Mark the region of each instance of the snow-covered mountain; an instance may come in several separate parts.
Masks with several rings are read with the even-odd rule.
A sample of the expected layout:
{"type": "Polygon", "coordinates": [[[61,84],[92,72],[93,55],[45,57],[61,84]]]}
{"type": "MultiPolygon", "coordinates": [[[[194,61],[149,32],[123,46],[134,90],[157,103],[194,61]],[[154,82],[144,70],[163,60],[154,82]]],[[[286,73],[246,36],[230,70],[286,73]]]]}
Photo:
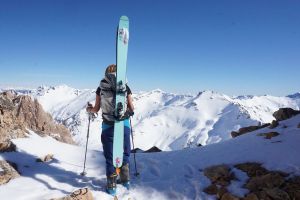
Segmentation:
{"type": "MultiPolygon", "coordinates": [[[[181,95],[168,93],[158,89],[148,92],[142,92],[134,94],[135,115],[132,120],[134,133],[135,146],[142,149],[147,149],[153,146],[156,146],[163,150],[177,150],[192,146],[212,144],[231,138],[230,133],[242,127],[271,122],[274,118],[271,114],[282,107],[290,107],[294,109],[299,109],[300,105],[300,94],[298,93],[284,97],[276,97],[267,95],[261,96],[242,96],[232,97],[212,91],[205,91],[201,92],[196,95],[181,95]]],[[[66,125],[71,131],[75,140],[80,144],[85,144],[86,133],[87,129],[87,115],[85,111],[86,102],[93,102],[95,98],[95,90],[80,90],[69,87],[65,85],[54,87],[43,86],[33,90],[15,90],[15,92],[22,94],[28,94],[38,99],[46,111],[50,112],[55,120],[66,125]]],[[[91,124],[91,128],[89,148],[101,149],[101,143],[100,138],[102,121],[100,112],[97,118],[91,124]]]]}

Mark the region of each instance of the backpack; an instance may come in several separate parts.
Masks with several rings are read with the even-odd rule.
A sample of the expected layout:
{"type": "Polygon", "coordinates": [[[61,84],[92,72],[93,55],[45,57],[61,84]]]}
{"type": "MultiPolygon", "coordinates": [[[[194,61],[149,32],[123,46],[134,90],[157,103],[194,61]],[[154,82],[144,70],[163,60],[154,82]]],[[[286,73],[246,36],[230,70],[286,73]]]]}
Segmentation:
{"type": "MultiPolygon", "coordinates": [[[[102,111],[102,117],[104,122],[108,124],[113,124],[116,119],[115,111],[116,97],[116,74],[114,73],[110,73],[105,75],[104,80],[103,78],[100,82],[100,86],[101,92],[100,90],[101,104],[100,104],[102,111]]],[[[125,107],[124,111],[128,110],[127,109],[127,98],[125,98],[125,107]]],[[[125,96],[127,96],[127,92],[126,91],[125,96]]]]}

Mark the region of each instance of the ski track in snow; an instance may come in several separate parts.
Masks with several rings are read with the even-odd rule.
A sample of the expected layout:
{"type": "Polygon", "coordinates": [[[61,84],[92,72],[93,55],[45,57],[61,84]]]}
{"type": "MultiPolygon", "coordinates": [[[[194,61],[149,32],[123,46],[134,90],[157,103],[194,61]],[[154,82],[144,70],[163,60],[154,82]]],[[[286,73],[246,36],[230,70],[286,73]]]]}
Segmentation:
{"type": "MultiPolygon", "coordinates": [[[[300,114],[292,119],[281,121],[278,127],[274,129],[264,128],[238,137],[233,139],[201,147],[167,152],[149,153],[136,153],[138,171],[142,175],[138,178],[134,177],[134,169],[133,156],[131,156],[131,176],[132,188],[129,192],[119,184],[117,192],[119,199],[141,200],[146,199],[202,199],[214,199],[214,197],[205,194],[201,191],[211,183],[203,174],[203,169],[212,165],[225,164],[232,166],[239,163],[248,162],[256,162],[263,163],[263,166],[270,170],[280,170],[300,176],[300,160],[298,155],[300,151],[299,141],[300,137],[300,129],[296,127],[300,121],[300,114]],[[269,140],[257,135],[259,133],[264,133],[276,130],[280,135],[269,140]]],[[[7,184],[0,187],[0,196],[16,200],[49,199],[66,195],[78,188],[87,187],[91,189],[96,200],[114,199],[104,192],[106,183],[105,170],[105,161],[101,151],[89,149],[87,155],[87,176],[83,177],[79,175],[83,170],[84,148],[61,143],[49,137],[42,138],[31,131],[29,138],[12,140],[17,146],[18,152],[1,153],[0,158],[17,163],[18,167],[22,174],[21,178],[14,179],[7,184]],[[36,163],[36,158],[49,153],[54,154],[54,160],[47,163],[36,163]]],[[[229,191],[239,196],[246,194],[246,190],[240,187],[247,179],[246,175],[238,169],[233,170],[240,181],[233,181],[229,187],[229,191]]]]}

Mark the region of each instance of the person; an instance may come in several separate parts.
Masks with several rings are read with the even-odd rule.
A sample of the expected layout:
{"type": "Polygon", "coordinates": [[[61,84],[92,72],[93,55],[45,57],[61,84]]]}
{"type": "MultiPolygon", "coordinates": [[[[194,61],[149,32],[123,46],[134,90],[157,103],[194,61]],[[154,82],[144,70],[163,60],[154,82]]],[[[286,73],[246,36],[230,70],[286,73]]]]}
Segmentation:
{"type": "MultiPolygon", "coordinates": [[[[96,113],[101,109],[102,111],[102,120],[103,118],[102,127],[101,140],[103,147],[104,154],[106,161],[106,165],[107,187],[106,189],[109,194],[116,194],[116,185],[118,174],[117,176],[116,170],[113,164],[113,144],[114,128],[115,114],[114,116],[115,108],[115,101],[116,79],[116,72],[117,68],[115,64],[112,64],[107,67],[105,71],[105,77],[100,81],[100,85],[96,91],[96,98],[95,105],[89,104],[86,110],[87,112],[96,113]]],[[[120,181],[125,187],[129,188],[130,184],[129,167],[130,149],[131,151],[130,140],[130,124],[129,117],[133,115],[134,109],[132,98],[132,93],[128,85],[126,83],[126,92],[127,96],[126,101],[126,109],[124,123],[124,143],[123,164],[120,170],[120,181]]]]}

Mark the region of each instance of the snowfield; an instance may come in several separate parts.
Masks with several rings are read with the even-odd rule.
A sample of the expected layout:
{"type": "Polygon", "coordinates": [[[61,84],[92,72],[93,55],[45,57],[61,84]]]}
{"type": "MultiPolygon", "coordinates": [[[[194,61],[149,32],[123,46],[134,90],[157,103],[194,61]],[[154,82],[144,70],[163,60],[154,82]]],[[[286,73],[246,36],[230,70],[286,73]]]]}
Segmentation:
{"type": "MultiPolygon", "coordinates": [[[[300,114],[290,119],[280,122],[278,127],[274,129],[265,128],[228,140],[206,146],[174,151],[155,153],[136,153],[138,170],[141,174],[140,178],[134,177],[133,156],[131,156],[131,164],[132,188],[129,192],[122,186],[118,185],[117,196],[121,199],[141,200],[145,199],[215,199],[201,191],[209,184],[209,180],[203,174],[202,170],[209,166],[220,164],[232,165],[244,162],[255,162],[262,163],[264,167],[270,170],[280,170],[295,175],[300,175],[300,161],[299,157],[300,147],[300,128],[296,128],[300,121],[300,114]],[[281,134],[269,140],[256,134],[265,132],[275,131],[281,134]]],[[[0,154],[0,158],[16,163],[23,177],[12,180],[7,184],[0,187],[0,196],[16,200],[49,199],[64,196],[78,188],[87,187],[91,189],[96,200],[114,199],[104,192],[106,183],[105,170],[105,161],[101,151],[95,150],[89,150],[87,156],[87,175],[83,177],[79,175],[83,168],[84,147],[70,145],[59,142],[49,137],[42,138],[31,131],[29,138],[12,140],[17,146],[17,152],[4,153],[0,154]],[[46,163],[39,163],[35,161],[37,157],[43,156],[50,153],[54,154],[54,159],[46,163]]],[[[230,187],[231,192],[239,196],[244,194],[248,191],[239,187],[246,181],[244,172],[237,170],[235,172],[240,181],[234,181],[230,187]]]]}
{"type": "MultiPolygon", "coordinates": [[[[298,110],[300,107],[300,95],[297,93],[284,97],[276,97],[268,95],[260,96],[242,96],[232,97],[212,91],[204,91],[194,95],[185,95],[168,93],[158,89],[148,92],[133,93],[135,109],[135,114],[132,120],[135,142],[135,147],[145,150],[155,146],[163,150],[179,150],[188,147],[193,147],[221,142],[231,138],[230,133],[237,130],[242,127],[264,123],[269,123],[275,118],[271,115],[280,108],[285,107],[289,107],[298,110]]],[[[65,124],[71,132],[75,141],[80,145],[85,145],[88,120],[85,108],[88,101],[94,103],[95,97],[95,89],[78,90],[65,85],[55,86],[57,87],[42,86],[34,90],[19,89],[14,91],[20,94],[27,94],[37,98],[45,110],[51,114],[57,122],[65,124]]],[[[100,140],[102,119],[100,110],[98,117],[91,124],[90,142],[89,147],[96,150],[102,150],[102,145],[100,140]]]]}

